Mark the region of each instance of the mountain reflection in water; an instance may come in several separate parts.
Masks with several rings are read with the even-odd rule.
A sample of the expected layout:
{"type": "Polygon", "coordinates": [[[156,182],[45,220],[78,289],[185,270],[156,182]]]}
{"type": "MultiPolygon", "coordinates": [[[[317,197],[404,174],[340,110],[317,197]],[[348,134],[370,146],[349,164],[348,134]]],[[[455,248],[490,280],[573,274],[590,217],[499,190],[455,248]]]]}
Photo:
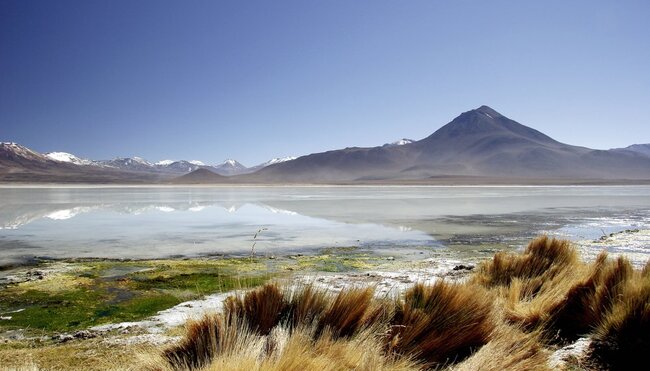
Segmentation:
{"type": "Polygon", "coordinates": [[[361,246],[367,249],[382,249],[398,253],[403,249],[434,249],[444,245],[454,247],[487,244],[515,248],[537,233],[570,230],[569,238],[594,238],[603,233],[629,227],[646,227],[650,220],[650,187],[630,187],[160,187],[0,188],[0,263],[26,256],[72,257],[151,258],[173,256],[193,256],[211,254],[244,254],[250,251],[253,235],[259,228],[267,228],[257,239],[256,250],[262,254],[306,251],[328,246],[361,246]],[[596,223],[580,223],[587,219],[600,221],[596,223]],[[584,228],[566,228],[583,224],[584,228]]]}

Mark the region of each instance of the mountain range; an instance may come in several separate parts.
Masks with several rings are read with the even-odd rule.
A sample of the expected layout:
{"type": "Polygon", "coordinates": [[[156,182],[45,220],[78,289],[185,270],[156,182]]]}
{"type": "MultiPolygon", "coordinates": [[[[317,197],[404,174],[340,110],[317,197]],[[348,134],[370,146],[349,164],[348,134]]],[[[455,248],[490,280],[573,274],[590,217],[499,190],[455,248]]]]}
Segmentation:
{"type": "Polygon", "coordinates": [[[64,152],[56,152],[43,155],[14,143],[3,143],[0,147],[0,181],[155,182],[193,183],[429,183],[449,181],[456,183],[505,182],[541,183],[546,182],[571,183],[644,181],[650,179],[650,144],[640,144],[608,150],[597,150],[561,143],[542,133],[508,118],[486,105],[463,113],[427,137],[420,140],[405,139],[375,147],[353,147],[296,157],[276,159],[248,168],[233,159],[214,165],[207,165],[199,161],[176,161],[168,160],[152,163],[137,157],[98,161],[83,159],[64,152]]]}
{"type": "Polygon", "coordinates": [[[0,181],[69,182],[156,182],[168,180],[200,169],[207,169],[211,172],[225,176],[229,176],[254,172],[268,165],[291,160],[296,157],[275,158],[264,163],[248,168],[235,160],[229,159],[214,165],[207,165],[201,161],[195,160],[164,160],[154,163],[148,161],[140,157],[116,158],[109,160],[93,160],[82,158],[66,152],[53,152],[42,154],[16,143],[3,141],[0,145],[0,181]]]}

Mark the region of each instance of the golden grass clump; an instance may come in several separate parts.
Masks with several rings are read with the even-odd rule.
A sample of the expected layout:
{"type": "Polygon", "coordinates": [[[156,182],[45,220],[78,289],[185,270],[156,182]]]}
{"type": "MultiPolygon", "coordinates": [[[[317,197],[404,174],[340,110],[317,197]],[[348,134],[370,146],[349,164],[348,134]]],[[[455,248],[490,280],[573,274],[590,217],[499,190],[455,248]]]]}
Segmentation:
{"type": "Polygon", "coordinates": [[[602,317],[594,331],[591,349],[593,358],[611,369],[633,369],[647,362],[647,352],[650,348],[650,275],[646,269],[640,272],[632,272],[632,277],[624,282],[618,290],[611,309],[602,317]]]}
{"type": "Polygon", "coordinates": [[[439,281],[430,286],[418,284],[407,291],[403,301],[398,301],[394,315],[390,323],[387,342],[387,351],[416,357],[432,365],[436,364],[440,365],[457,361],[469,355],[474,350],[488,342],[490,334],[495,327],[492,316],[492,298],[486,290],[474,285],[448,283],[443,281],[439,281]]]}
{"type": "Polygon", "coordinates": [[[373,288],[350,288],[334,293],[309,286],[288,288],[275,283],[226,299],[224,314],[208,316],[189,325],[184,340],[163,352],[158,369],[253,370],[409,370],[445,367],[452,370],[547,370],[549,347],[585,336],[592,336],[591,354],[596,363],[614,369],[642,361],[646,350],[650,348],[650,262],[641,270],[635,270],[626,258],[610,259],[602,252],[592,264],[583,263],[569,242],[541,236],[532,241],[522,254],[497,253],[493,259],[482,264],[470,279],[461,283],[451,283],[440,280],[431,285],[417,284],[407,290],[402,297],[392,300],[375,298],[373,288]]]}
{"type": "Polygon", "coordinates": [[[578,254],[568,241],[560,240],[544,236],[531,241],[523,254],[506,253],[500,252],[495,255],[493,259],[480,264],[475,274],[470,278],[471,282],[479,284],[495,292],[500,299],[502,311],[505,319],[529,330],[549,326],[551,319],[549,315],[552,309],[560,305],[569,290],[576,284],[582,280],[587,268],[578,258],[578,254]]]}
{"type": "Polygon", "coordinates": [[[383,353],[381,345],[374,333],[365,330],[352,338],[335,338],[325,333],[314,341],[312,331],[303,328],[295,331],[284,333],[283,348],[270,357],[260,353],[245,351],[240,354],[231,353],[217,356],[205,370],[214,371],[220,370],[253,371],[263,370],[278,371],[301,371],[358,370],[415,371],[421,369],[418,364],[406,358],[390,357],[383,353]]]}
{"type": "Polygon", "coordinates": [[[179,344],[171,347],[163,353],[163,357],[171,369],[195,369],[207,367],[214,369],[339,369],[343,363],[362,369],[415,369],[408,358],[393,359],[383,353],[380,343],[382,337],[377,335],[376,325],[386,318],[386,307],[384,302],[373,298],[372,288],[346,290],[333,294],[307,286],[295,290],[281,289],[277,284],[268,284],[243,295],[230,297],[225,302],[224,316],[208,316],[189,325],[184,340],[179,344]]]}
{"type": "Polygon", "coordinates": [[[211,315],[207,315],[196,321],[191,321],[187,324],[185,336],[180,343],[163,351],[162,356],[168,363],[176,368],[189,369],[196,369],[210,363],[213,358],[231,344],[233,344],[239,332],[235,331],[229,331],[231,326],[225,323],[223,318],[218,315],[215,314],[211,315]]]}
{"type": "Polygon", "coordinates": [[[633,268],[627,259],[620,257],[616,261],[607,260],[606,253],[601,253],[591,268],[587,278],[571,287],[563,297],[552,307],[548,309],[548,313],[546,327],[551,331],[555,331],[559,337],[565,340],[574,340],[589,333],[611,309],[618,299],[624,286],[632,276],[633,268]]]}
{"type": "Polygon", "coordinates": [[[308,285],[300,289],[294,290],[290,293],[289,304],[289,309],[290,316],[288,320],[290,328],[294,328],[298,326],[313,323],[317,320],[326,309],[329,302],[329,298],[324,290],[316,290],[312,285],[308,285]]]}
{"type": "Polygon", "coordinates": [[[285,313],[288,306],[284,294],[277,284],[265,284],[261,288],[247,292],[243,298],[240,296],[232,296],[226,299],[225,304],[225,310],[226,316],[232,319],[239,318],[244,319],[248,324],[251,329],[262,335],[268,335],[271,330],[279,323],[285,313]]]}
{"type": "Polygon", "coordinates": [[[543,348],[539,332],[527,333],[515,327],[502,323],[494,330],[490,337],[490,341],[464,361],[451,368],[451,371],[472,371],[476,370],[489,371],[500,371],[504,370],[517,371],[544,371],[549,370],[548,361],[548,351],[543,348]]]}
{"type": "Polygon", "coordinates": [[[317,337],[325,330],[329,331],[334,338],[352,336],[359,330],[364,328],[369,324],[373,323],[382,307],[373,305],[373,297],[374,291],[371,287],[365,289],[360,289],[342,290],[337,294],[317,321],[316,334],[317,337]]]}
{"type": "Polygon", "coordinates": [[[524,291],[530,294],[535,294],[547,280],[551,279],[561,273],[569,267],[575,266],[579,261],[577,252],[571,246],[569,241],[542,236],[530,242],[523,254],[517,254],[500,252],[496,253],[493,259],[479,266],[476,274],[472,277],[473,281],[488,287],[502,286],[507,287],[513,280],[518,279],[526,285],[524,291]]]}

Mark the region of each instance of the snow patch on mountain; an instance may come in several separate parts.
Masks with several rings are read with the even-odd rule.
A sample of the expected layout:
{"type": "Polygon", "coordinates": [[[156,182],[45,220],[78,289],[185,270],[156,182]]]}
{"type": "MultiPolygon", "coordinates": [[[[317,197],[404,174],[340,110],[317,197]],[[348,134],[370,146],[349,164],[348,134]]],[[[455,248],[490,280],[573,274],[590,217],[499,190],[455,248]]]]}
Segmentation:
{"type": "Polygon", "coordinates": [[[400,146],[412,143],[414,142],[414,140],[405,138],[403,138],[401,139],[391,143],[385,145],[392,146],[400,146]]]}
{"type": "Polygon", "coordinates": [[[297,157],[293,156],[286,156],[288,157],[284,157],[274,158],[270,160],[252,167],[248,169],[248,172],[254,172],[271,165],[282,163],[290,161],[297,159],[297,157]]]}
{"type": "Polygon", "coordinates": [[[237,161],[232,159],[228,159],[217,165],[218,166],[222,166],[239,167],[245,167],[237,161]]]}
{"type": "Polygon", "coordinates": [[[275,158],[272,159],[262,164],[264,167],[267,166],[279,163],[295,160],[298,157],[290,156],[289,157],[275,158]]]}
{"type": "Polygon", "coordinates": [[[189,160],[191,161],[187,161],[191,164],[199,166],[205,166],[207,165],[203,162],[198,160],[189,160]]]}
{"type": "Polygon", "coordinates": [[[93,161],[86,159],[80,158],[72,154],[64,152],[51,152],[45,154],[46,157],[54,161],[74,164],[77,165],[93,165],[93,161]]]}
{"type": "Polygon", "coordinates": [[[14,142],[2,142],[0,145],[0,152],[5,152],[10,154],[30,160],[44,162],[51,160],[43,155],[26,147],[14,142]]]}
{"type": "Polygon", "coordinates": [[[132,157],[132,158],[128,160],[135,162],[136,162],[143,165],[152,166],[152,164],[144,159],[136,156],[137,157],[132,157]]]}

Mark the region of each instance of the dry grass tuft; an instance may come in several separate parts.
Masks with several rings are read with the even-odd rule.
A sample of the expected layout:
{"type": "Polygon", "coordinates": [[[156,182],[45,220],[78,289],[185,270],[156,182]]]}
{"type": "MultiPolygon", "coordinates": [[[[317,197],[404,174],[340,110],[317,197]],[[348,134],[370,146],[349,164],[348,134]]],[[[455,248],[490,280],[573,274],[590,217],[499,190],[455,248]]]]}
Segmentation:
{"type": "Polygon", "coordinates": [[[187,326],[186,334],[183,340],[177,345],[163,351],[163,357],[167,362],[180,368],[195,369],[210,363],[211,359],[222,350],[223,339],[225,332],[223,321],[221,317],[216,315],[207,315],[197,321],[190,322],[187,326]]]}
{"type": "Polygon", "coordinates": [[[461,363],[450,369],[454,371],[472,371],[476,370],[489,371],[501,371],[505,370],[516,371],[542,371],[549,370],[548,364],[548,351],[545,350],[540,341],[540,334],[536,332],[532,333],[526,333],[512,326],[502,324],[495,329],[491,336],[490,341],[471,356],[461,363]]]}
{"type": "Polygon", "coordinates": [[[387,339],[387,350],[391,353],[413,356],[424,361],[431,365],[440,365],[458,361],[469,355],[474,350],[486,343],[495,326],[492,315],[492,297],[481,287],[473,285],[450,284],[442,280],[430,286],[419,284],[408,290],[403,301],[399,301],[394,315],[391,321],[387,339]]]}
{"type": "Polygon", "coordinates": [[[540,237],[529,244],[525,252],[521,255],[497,253],[492,261],[482,264],[472,281],[496,290],[500,296],[505,298],[504,317],[530,331],[537,329],[543,330],[547,339],[564,342],[575,340],[580,336],[588,334],[611,308],[625,282],[633,275],[633,269],[629,261],[622,257],[614,261],[608,259],[606,253],[601,253],[592,265],[585,264],[578,259],[575,249],[566,241],[540,237]]]}
{"type": "Polygon", "coordinates": [[[523,290],[530,295],[535,295],[546,281],[555,277],[569,267],[576,265],[579,261],[577,251],[571,246],[569,241],[542,236],[530,242],[523,254],[514,254],[498,252],[491,261],[480,265],[476,273],[473,277],[473,281],[487,287],[503,286],[507,287],[514,279],[518,279],[525,283],[523,290]]]}
{"type": "Polygon", "coordinates": [[[303,326],[314,323],[322,314],[326,310],[329,300],[327,294],[322,290],[317,290],[311,285],[306,286],[292,291],[289,301],[289,325],[292,329],[298,326],[303,326]]]}
{"type": "Polygon", "coordinates": [[[243,298],[240,296],[233,296],[228,298],[225,303],[225,313],[228,318],[241,318],[245,320],[251,329],[262,335],[268,335],[272,328],[276,326],[280,322],[288,307],[284,294],[277,284],[265,284],[260,288],[247,292],[243,298]]]}
{"type": "Polygon", "coordinates": [[[334,338],[351,336],[368,324],[367,318],[371,313],[372,303],[374,290],[370,288],[358,289],[342,290],[337,294],[317,321],[316,336],[318,337],[322,334],[324,330],[328,330],[334,338]]]}
{"type": "Polygon", "coordinates": [[[376,299],[372,288],[352,288],[333,293],[307,286],[289,289],[270,284],[226,300],[224,316],[210,316],[189,325],[185,340],[163,352],[164,364],[155,369],[304,370],[409,370],[447,367],[453,370],[547,370],[548,343],[567,342],[591,334],[593,359],[608,367],[619,368],[641,361],[645,350],[650,348],[650,262],[641,270],[635,271],[625,258],[610,260],[604,252],[591,264],[582,263],[569,242],[543,237],[531,242],[522,254],[497,253],[492,260],[482,264],[466,283],[449,283],[441,280],[431,285],[416,284],[401,297],[391,301],[376,299]]]}
{"type": "Polygon", "coordinates": [[[546,326],[549,331],[555,331],[561,339],[572,341],[589,333],[610,310],[620,295],[625,284],[633,275],[633,269],[629,261],[621,257],[614,261],[608,261],[604,252],[591,267],[591,272],[585,280],[574,285],[554,307],[550,308],[546,326]]]}
{"type": "Polygon", "coordinates": [[[414,371],[420,369],[419,365],[406,358],[392,358],[383,354],[381,344],[375,335],[367,330],[362,331],[353,338],[335,338],[324,332],[317,340],[313,340],[313,331],[303,328],[290,333],[283,342],[284,346],[273,356],[269,357],[261,353],[245,351],[240,354],[231,353],[217,356],[205,370],[230,370],[253,371],[261,370],[280,371],[288,370],[303,371],[352,370],[368,370],[414,371]]]}
{"type": "Polygon", "coordinates": [[[603,316],[593,334],[592,353],[593,358],[612,369],[633,369],[647,361],[646,353],[650,347],[650,278],[647,273],[647,268],[640,272],[633,272],[631,279],[626,280],[623,284],[618,284],[617,294],[613,301],[611,309],[603,316]]]}

